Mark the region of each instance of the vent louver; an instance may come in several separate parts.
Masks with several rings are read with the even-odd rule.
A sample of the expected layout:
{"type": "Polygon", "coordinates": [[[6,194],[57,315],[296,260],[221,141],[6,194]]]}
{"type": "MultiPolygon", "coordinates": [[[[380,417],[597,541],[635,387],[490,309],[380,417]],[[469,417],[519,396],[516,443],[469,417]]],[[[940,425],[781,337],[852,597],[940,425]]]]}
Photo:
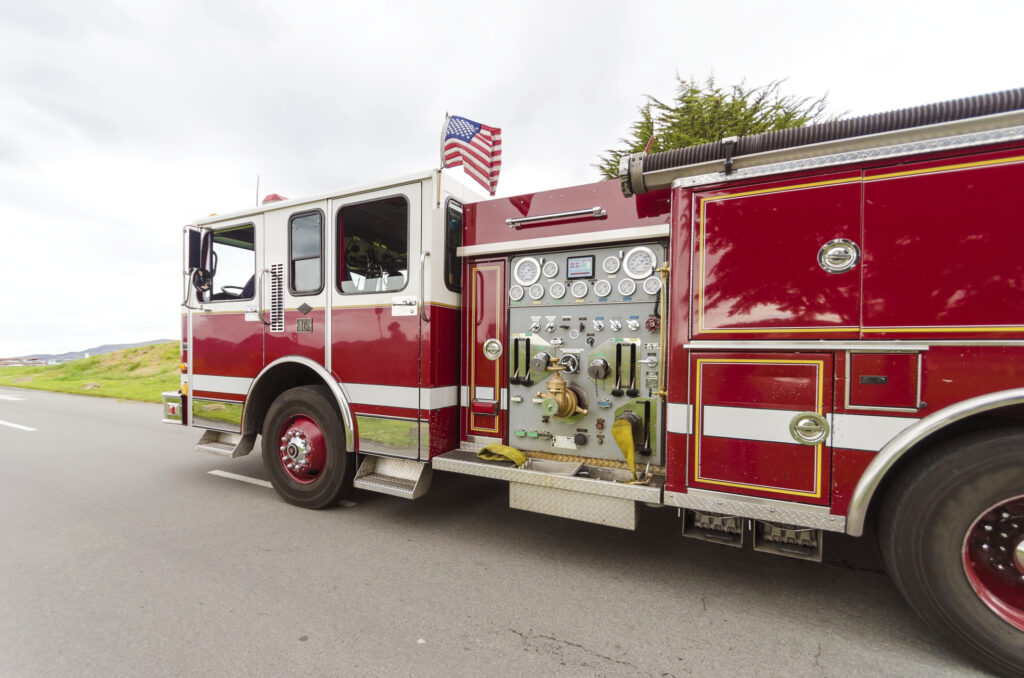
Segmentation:
{"type": "Polygon", "coordinates": [[[273,264],[271,267],[271,296],[270,319],[270,332],[284,332],[284,310],[283,287],[283,264],[273,264]]]}

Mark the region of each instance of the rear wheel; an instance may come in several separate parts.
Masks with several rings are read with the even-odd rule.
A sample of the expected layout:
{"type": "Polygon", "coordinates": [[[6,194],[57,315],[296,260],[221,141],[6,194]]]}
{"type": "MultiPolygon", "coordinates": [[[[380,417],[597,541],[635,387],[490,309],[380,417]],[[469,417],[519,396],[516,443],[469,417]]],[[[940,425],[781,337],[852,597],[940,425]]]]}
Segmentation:
{"type": "Polygon", "coordinates": [[[881,514],[880,547],[889,572],[908,602],[936,631],[984,665],[1004,675],[1024,675],[1024,432],[1014,429],[977,433],[945,441],[916,463],[907,468],[887,494],[881,514]]]}
{"type": "Polygon", "coordinates": [[[326,388],[318,386],[302,386],[285,391],[272,404],[265,419],[262,434],[262,453],[264,466],[274,488],[285,501],[304,508],[318,509],[330,506],[351,492],[354,472],[354,456],[345,451],[344,429],[330,393],[326,388]]]}

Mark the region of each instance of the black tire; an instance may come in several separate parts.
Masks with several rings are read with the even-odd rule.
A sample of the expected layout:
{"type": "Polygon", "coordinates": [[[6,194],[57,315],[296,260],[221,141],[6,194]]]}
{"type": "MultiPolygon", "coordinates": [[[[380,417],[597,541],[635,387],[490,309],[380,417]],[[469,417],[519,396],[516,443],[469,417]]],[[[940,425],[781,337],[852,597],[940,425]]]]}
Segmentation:
{"type": "Polygon", "coordinates": [[[976,521],[991,508],[1024,494],[1024,430],[1000,429],[961,436],[941,443],[903,471],[884,498],[878,533],[882,557],[893,580],[911,606],[938,633],[987,668],[1003,675],[1024,676],[1024,633],[991,610],[973,589],[965,572],[964,557],[965,538],[976,521]]]}
{"type": "Polygon", "coordinates": [[[262,432],[262,454],[264,467],[275,490],[288,503],[310,509],[322,509],[333,505],[351,493],[355,465],[354,454],[345,452],[345,433],[340,414],[328,389],[321,386],[302,386],[288,390],[277,397],[267,412],[262,432]],[[320,463],[316,465],[315,475],[309,472],[301,479],[286,469],[281,450],[281,430],[297,417],[303,417],[315,423],[322,433],[323,450],[320,463]]]}

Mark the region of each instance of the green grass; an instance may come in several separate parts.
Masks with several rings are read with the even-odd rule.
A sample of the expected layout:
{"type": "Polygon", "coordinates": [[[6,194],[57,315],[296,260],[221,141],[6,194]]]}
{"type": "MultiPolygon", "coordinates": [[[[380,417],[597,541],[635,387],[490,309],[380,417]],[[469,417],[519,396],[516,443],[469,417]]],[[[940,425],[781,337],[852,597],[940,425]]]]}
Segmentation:
{"type": "Polygon", "coordinates": [[[0,368],[0,385],[5,386],[159,403],[163,391],[177,391],[180,381],[180,355],[178,342],[168,342],[122,350],[52,366],[13,366],[0,368]]]}

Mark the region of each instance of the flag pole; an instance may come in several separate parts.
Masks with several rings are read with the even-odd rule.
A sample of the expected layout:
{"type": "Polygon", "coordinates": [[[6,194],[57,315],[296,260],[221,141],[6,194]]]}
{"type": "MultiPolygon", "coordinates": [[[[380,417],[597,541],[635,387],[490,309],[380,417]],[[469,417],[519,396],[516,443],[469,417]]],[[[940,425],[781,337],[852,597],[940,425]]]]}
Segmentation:
{"type": "Polygon", "coordinates": [[[445,167],[444,152],[444,144],[450,118],[450,114],[446,111],[445,120],[442,128],[440,144],[440,167],[438,172],[436,207],[440,207],[441,199],[441,182],[442,172],[445,167]]]}

